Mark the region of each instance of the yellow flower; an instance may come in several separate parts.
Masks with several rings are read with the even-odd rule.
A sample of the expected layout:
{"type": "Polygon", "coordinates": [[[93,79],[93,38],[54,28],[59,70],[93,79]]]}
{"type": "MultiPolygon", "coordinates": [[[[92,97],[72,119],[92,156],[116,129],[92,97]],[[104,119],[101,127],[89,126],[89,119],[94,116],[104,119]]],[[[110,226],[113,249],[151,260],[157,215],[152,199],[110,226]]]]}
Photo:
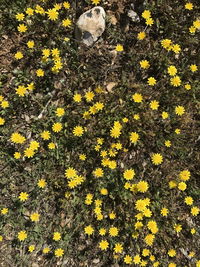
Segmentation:
{"type": "Polygon", "coordinates": [[[177,70],[175,66],[171,65],[172,66],[169,66],[167,70],[169,75],[171,76],[175,76],[177,72],[177,70]]]}
{"type": "Polygon", "coordinates": [[[135,206],[135,207],[138,211],[143,212],[146,208],[147,204],[145,200],[144,199],[140,199],[136,201],[135,206]]]}
{"type": "Polygon", "coordinates": [[[166,148],[167,147],[171,147],[171,141],[170,140],[166,140],[165,143],[166,148]]]}
{"type": "Polygon", "coordinates": [[[172,189],[176,187],[177,187],[177,185],[176,181],[173,180],[169,182],[169,188],[172,189]]]}
{"type": "Polygon", "coordinates": [[[52,150],[53,148],[54,150],[56,146],[55,143],[51,142],[48,144],[48,148],[52,150]]]}
{"type": "Polygon", "coordinates": [[[61,238],[61,234],[58,232],[54,232],[53,237],[54,242],[55,241],[59,241],[61,238]]]}
{"type": "Polygon", "coordinates": [[[103,250],[107,250],[108,246],[109,248],[109,242],[108,244],[107,240],[102,240],[99,244],[100,249],[103,250]]]}
{"type": "Polygon", "coordinates": [[[56,123],[54,123],[52,127],[52,130],[55,132],[60,132],[62,129],[62,124],[58,122],[56,123]]]}
{"type": "Polygon", "coordinates": [[[168,254],[170,257],[174,257],[176,255],[176,251],[173,249],[172,249],[168,251],[168,254]]]}
{"type": "Polygon", "coordinates": [[[23,58],[23,56],[22,52],[18,51],[14,56],[16,60],[17,59],[18,60],[23,58]]]}
{"type": "Polygon", "coordinates": [[[145,193],[147,191],[149,187],[148,182],[144,181],[141,181],[137,183],[137,190],[142,193],[145,193]]]}
{"type": "Polygon", "coordinates": [[[22,231],[18,232],[18,238],[20,241],[24,241],[27,237],[27,235],[26,231],[22,231]]]}
{"type": "Polygon", "coordinates": [[[34,41],[28,41],[27,44],[28,48],[30,48],[30,49],[34,47],[34,41]]]}
{"type": "Polygon", "coordinates": [[[135,132],[131,132],[130,135],[130,139],[131,143],[132,143],[136,144],[139,138],[139,134],[135,132]]]}
{"type": "Polygon", "coordinates": [[[0,117],[0,126],[5,124],[5,122],[4,118],[0,117]]]}
{"type": "Polygon", "coordinates": [[[96,168],[93,172],[94,176],[98,178],[101,177],[103,177],[104,173],[102,168],[96,168]]]}
{"type": "Polygon", "coordinates": [[[42,189],[46,187],[46,181],[44,179],[40,179],[37,184],[39,188],[43,188],[42,189]]]}
{"type": "Polygon", "coordinates": [[[145,24],[146,22],[146,25],[150,26],[154,24],[154,20],[151,18],[147,18],[145,24]]]}
{"type": "Polygon", "coordinates": [[[146,69],[150,67],[149,61],[145,60],[141,60],[143,61],[140,61],[140,65],[142,69],[143,68],[146,69]]]}
{"type": "Polygon", "coordinates": [[[117,52],[122,52],[124,50],[122,45],[118,44],[117,45],[115,49],[117,52]]]}
{"type": "Polygon", "coordinates": [[[4,241],[3,240],[3,236],[1,234],[0,236],[0,242],[4,241]]]}
{"type": "Polygon", "coordinates": [[[75,128],[74,126],[73,133],[75,136],[79,136],[79,137],[83,135],[84,131],[83,127],[81,126],[76,126],[75,128]]]}
{"type": "Polygon", "coordinates": [[[106,234],[106,229],[105,228],[101,228],[99,231],[99,233],[102,237],[103,236],[106,234]]]}
{"type": "Polygon", "coordinates": [[[109,232],[110,236],[114,236],[112,237],[118,236],[118,228],[116,227],[110,227],[109,232]]]}
{"type": "Polygon", "coordinates": [[[151,13],[150,10],[144,10],[142,14],[142,17],[145,19],[147,19],[151,17],[151,13]]]}
{"type": "Polygon", "coordinates": [[[172,49],[174,53],[175,52],[177,55],[181,50],[181,49],[180,45],[176,44],[172,45],[172,49]]]}
{"type": "Polygon", "coordinates": [[[137,103],[141,103],[143,99],[142,95],[138,93],[136,93],[132,95],[132,97],[133,101],[137,103]]]}
{"type": "Polygon", "coordinates": [[[53,9],[48,9],[47,14],[48,14],[48,18],[53,21],[57,20],[58,18],[58,14],[59,14],[57,10],[55,8],[53,9]]]}
{"type": "Polygon", "coordinates": [[[28,249],[29,252],[33,252],[35,249],[35,245],[30,245],[28,249]]]}
{"type": "Polygon", "coordinates": [[[182,229],[182,225],[180,224],[176,224],[174,225],[174,229],[178,234],[182,229]]]}
{"type": "Polygon", "coordinates": [[[9,107],[9,102],[5,100],[3,102],[2,100],[1,107],[5,109],[5,108],[9,107]]]}
{"type": "Polygon", "coordinates": [[[80,154],[79,157],[79,159],[85,161],[86,159],[86,155],[84,154],[80,154]]]}
{"type": "Polygon", "coordinates": [[[39,77],[43,77],[44,75],[44,71],[41,69],[39,69],[36,71],[36,75],[39,77]]]}
{"type": "Polygon", "coordinates": [[[170,45],[171,47],[172,41],[169,39],[163,39],[161,42],[162,47],[166,49],[169,49],[170,45]]]}
{"type": "Polygon", "coordinates": [[[184,86],[186,90],[190,90],[191,89],[191,85],[189,84],[185,84],[185,86],[184,86]]]}
{"type": "Polygon", "coordinates": [[[42,139],[45,140],[49,140],[50,138],[50,132],[48,131],[44,131],[40,134],[42,139]]]}
{"type": "Polygon", "coordinates": [[[17,28],[19,32],[23,33],[27,31],[27,26],[24,24],[20,24],[17,28]]]}
{"type": "Polygon", "coordinates": [[[174,76],[174,77],[170,79],[171,86],[172,85],[176,87],[180,86],[181,84],[181,80],[179,76],[174,76]]]}
{"type": "Polygon", "coordinates": [[[141,258],[138,253],[135,257],[134,255],[133,262],[133,263],[138,264],[141,262],[141,258]]]}
{"type": "Polygon", "coordinates": [[[143,40],[146,36],[146,33],[144,32],[139,32],[137,36],[138,41],[139,40],[143,40]]]}
{"type": "Polygon", "coordinates": [[[116,243],[114,248],[114,252],[117,253],[122,253],[123,249],[123,247],[121,243],[116,243]]]}
{"type": "Polygon", "coordinates": [[[161,154],[157,153],[153,154],[151,157],[151,161],[152,159],[153,164],[158,165],[162,163],[163,162],[163,158],[161,154]]]}
{"type": "Polygon", "coordinates": [[[156,234],[158,231],[158,229],[156,221],[152,220],[147,223],[147,228],[154,234],[156,234]]]}
{"type": "Polygon", "coordinates": [[[24,192],[21,192],[18,198],[21,200],[19,201],[23,201],[22,202],[27,200],[29,196],[28,193],[24,192]]]}
{"type": "Polygon", "coordinates": [[[62,25],[65,27],[69,27],[72,23],[70,19],[66,19],[62,21],[62,25]]]}
{"type": "Polygon", "coordinates": [[[109,215],[109,218],[113,220],[114,219],[116,218],[116,214],[113,212],[112,211],[109,215]]]}
{"type": "Polygon", "coordinates": [[[167,208],[162,208],[161,211],[161,215],[165,217],[166,217],[169,211],[167,208]]]}
{"type": "Polygon", "coordinates": [[[175,133],[178,134],[182,133],[181,132],[181,130],[177,128],[176,130],[175,128],[175,133]]]}
{"type": "Polygon", "coordinates": [[[85,233],[88,235],[92,235],[94,231],[94,228],[90,225],[88,225],[88,226],[84,228],[85,233]]]}
{"type": "Polygon", "coordinates": [[[48,58],[50,55],[50,50],[48,49],[43,49],[42,52],[43,57],[44,57],[48,58]]]}
{"type": "Polygon", "coordinates": [[[15,90],[17,95],[22,96],[22,97],[25,96],[25,95],[27,91],[26,87],[22,86],[19,85],[15,90]]]}
{"type": "Polygon", "coordinates": [[[192,64],[191,66],[190,64],[190,69],[192,72],[196,72],[198,69],[197,65],[196,64],[192,64]]]}
{"type": "Polygon", "coordinates": [[[14,154],[14,158],[17,159],[19,159],[21,157],[21,153],[19,152],[15,152],[14,154]]]}
{"type": "Polygon", "coordinates": [[[150,108],[153,110],[157,110],[159,106],[159,102],[155,100],[154,100],[150,102],[150,108]]]}
{"type": "Polygon", "coordinates": [[[75,94],[73,98],[74,101],[77,102],[81,102],[82,97],[81,94],[75,94]]]}
{"type": "Polygon", "coordinates": [[[24,151],[24,156],[28,157],[29,158],[33,157],[35,153],[33,149],[29,148],[26,148],[24,151]]]}
{"type": "Polygon", "coordinates": [[[185,198],[184,202],[188,205],[192,205],[193,203],[193,198],[189,196],[185,197],[185,198]]]}
{"type": "Polygon", "coordinates": [[[31,8],[27,8],[26,10],[26,14],[30,16],[32,16],[34,14],[34,10],[31,8]]]}
{"type": "Polygon", "coordinates": [[[91,0],[92,4],[97,5],[100,3],[100,0],[91,0]]]}
{"type": "Polygon", "coordinates": [[[185,110],[183,106],[176,106],[175,108],[175,112],[178,116],[182,116],[185,112],[185,110]]]}
{"type": "Polygon", "coordinates": [[[60,248],[56,249],[54,253],[56,257],[62,257],[64,253],[64,250],[60,248]]]}
{"type": "Polygon", "coordinates": [[[152,246],[153,242],[154,242],[155,236],[154,234],[148,234],[145,238],[144,240],[145,242],[148,246],[152,246]]]}
{"type": "Polygon", "coordinates": [[[190,10],[194,9],[193,8],[193,4],[190,2],[189,2],[185,4],[185,9],[190,10]]]}
{"type": "Polygon", "coordinates": [[[186,170],[181,171],[179,174],[179,178],[184,181],[185,181],[189,180],[191,175],[189,170],[186,169],[186,170]]]}
{"type": "Polygon", "coordinates": [[[162,117],[163,119],[167,119],[169,116],[170,115],[166,112],[162,112],[162,117]]]}
{"type": "Polygon", "coordinates": [[[64,2],[63,4],[64,8],[69,9],[70,7],[70,3],[68,2],[64,2]]]}
{"type": "Polygon", "coordinates": [[[124,262],[127,264],[131,264],[132,263],[132,259],[130,255],[126,255],[124,258],[124,262]]]}
{"type": "Polygon", "coordinates": [[[196,32],[196,27],[192,26],[190,28],[189,26],[189,31],[192,35],[193,34],[196,32]]]}
{"type": "Polygon", "coordinates": [[[45,249],[44,247],[42,252],[45,254],[46,254],[50,252],[50,248],[49,247],[45,247],[45,249]]]}
{"type": "Polygon", "coordinates": [[[148,85],[153,86],[156,84],[156,79],[153,77],[149,77],[148,80],[148,85]]]}
{"type": "Polygon", "coordinates": [[[128,169],[124,171],[123,175],[124,179],[128,180],[132,180],[135,175],[135,173],[134,169],[128,169]]]}
{"type": "Polygon", "coordinates": [[[16,132],[12,134],[10,139],[11,139],[12,142],[17,144],[21,144],[25,142],[26,138],[25,140],[25,137],[24,137],[20,134],[16,132]]]}
{"type": "Polygon", "coordinates": [[[101,194],[104,195],[108,195],[108,190],[106,188],[102,188],[100,191],[101,194]]]}
{"type": "Polygon", "coordinates": [[[142,256],[145,256],[143,257],[149,256],[150,252],[150,250],[148,249],[143,249],[142,252],[142,256]]]}
{"type": "Polygon", "coordinates": [[[30,217],[31,219],[31,221],[36,222],[38,222],[40,217],[40,214],[38,213],[32,213],[30,217]]]}
{"type": "Polygon", "coordinates": [[[15,16],[18,21],[22,21],[24,18],[25,17],[23,13],[17,13],[16,16],[15,16]]]}
{"type": "Polygon", "coordinates": [[[200,210],[197,206],[193,206],[191,209],[191,213],[193,216],[197,216],[198,215],[200,210]]]}
{"type": "Polygon", "coordinates": [[[200,20],[197,20],[193,22],[193,26],[197,29],[200,29],[200,20]]]}
{"type": "Polygon", "coordinates": [[[3,208],[1,211],[2,216],[3,215],[6,215],[8,212],[8,208],[3,208]]]}

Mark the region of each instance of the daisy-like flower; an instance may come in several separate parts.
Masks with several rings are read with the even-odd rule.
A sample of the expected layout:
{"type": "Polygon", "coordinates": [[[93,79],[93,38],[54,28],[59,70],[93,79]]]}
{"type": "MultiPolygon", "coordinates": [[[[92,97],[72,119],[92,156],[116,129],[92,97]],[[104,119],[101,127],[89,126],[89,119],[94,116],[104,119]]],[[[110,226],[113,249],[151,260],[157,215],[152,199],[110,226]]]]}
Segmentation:
{"type": "Polygon", "coordinates": [[[158,165],[162,163],[163,162],[163,158],[161,154],[159,153],[154,153],[151,157],[151,159],[154,165],[158,165]]]}
{"type": "Polygon", "coordinates": [[[175,76],[177,72],[177,70],[175,66],[171,65],[172,66],[169,66],[167,70],[169,75],[171,76],[175,76]]]}
{"type": "Polygon", "coordinates": [[[82,126],[76,126],[75,128],[74,126],[73,132],[74,136],[79,136],[79,137],[83,135],[84,131],[84,130],[82,126]]]}
{"type": "Polygon", "coordinates": [[[97,5],[100,3],[100,0],[91,0],[92,4],[97,5]]]}
{"type": "Polygon", "coordinates": [[[148,85],[153,86],[156,84],[156,79],[153,77],[149,77],[147,83],[148,81],[148,85]]]}
{"type": "Polygon", "coordinates": [[[117,44],[116,48],[114,49],[118,52],[122,52],[124,50],[122,45],[121,44],[117,44]]]}
{"type": "Polygon", "coordinates": [[[137,36],[137,39],[140,40],[141,40],[145,39],[146,35],[146,33],[144,32],[139,32],[137,36]]]}
{"type": "Polygon", "coordinates": [[[185,4],[185,9],[190,10],[194,9],[193,8],[193,4],[190,2],[189,2],[185,4]]]}
{"type": "Polygon", "coordinates": [[[139,134],[135,132],[131,132],[130,137],[130,139],[131,143],[136,144],[139,138],[139,134]]]}
{"type": "Polygon", "coordinates": [[[159,102],[155,100],[154,100],[150,102],[150,108],[153,110],[157,110],[159,106],[159,102]]]}
{"type": "Polygon", "coordinates": [[[64,250],[60,248],[56,249],[54,253],[56,257],[62,257],[64,253],[64,250]]]}
{"type": "Polygon", "coordinates": [[[70,19],[65,19],[62,21],[62,25],[65,27],[69,27],[72,23],[70,19]]]}
{"type": "Polygon", "coordinates": [[[62,129],[62,124],[58,122],[56,123],[54,123],[52,127],[52,130],[55,132],[60,132],[62,129]]]}
{"type": "Polygon", "coordinates": [[[47,11],[48,17],[49,19],[54,21],[58,19],[58,14],[59,14],[57,10],[54,8],[55,9],[50,9],[47,11]]]}
{"type": "Polygon", "coordinates": [[[196,72],[198,69],[197,65],[196,64],[192,64],[191,66],[190,64],[190,69],[192,72],[196,72]]]}
{"type": "Polygon", "coordinates": [[[141,68],[146,69],[150,67],[149,61],[145,60],[141,60],[143,61],[140,61],[140,66],[141,68]]]}
{"type": "Polygon", "coordinates": [[[175,112],[178,116],[182,116],[185,112],[185,108],[182,106],[176,106],[175,108],[175,112]]]}
{"type": "Polygon", "coordinates": [[[170,79],[171,86],[172,85],[176,87],[180,86],[181,84],[181,80],[179,76],[174,76],[174,77],[170,79]]]}
{"type": "Polygon", "coordinates": [[[17,28],[19,32],[23,33],[27,31],[27,26],[24,24],[20,24],[17,28]]]}
{"type": "Polygon", "coordinates": [[[109,246],[109,244],[107,240],[102,240],[99,244],[100,249],[103,250],[107,250],[109,246]]]}
{"type": "Polygon", "coordinates": [[[137,103],[141,103],[143,99],[142,95],[138,93],[136,93],[132,95],[132,97],[133,101],[137,103]]]}

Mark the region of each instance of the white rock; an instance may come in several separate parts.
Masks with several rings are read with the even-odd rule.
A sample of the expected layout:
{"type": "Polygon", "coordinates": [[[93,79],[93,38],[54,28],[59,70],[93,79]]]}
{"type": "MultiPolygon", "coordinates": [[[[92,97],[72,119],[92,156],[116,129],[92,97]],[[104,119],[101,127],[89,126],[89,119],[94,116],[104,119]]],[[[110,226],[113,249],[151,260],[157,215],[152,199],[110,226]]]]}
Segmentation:
{"type": "Polygon", "coordinates": [[[77,40],[81,41],[88,46],[90,46],[101,36],[105,29],[105,16],[106,16],[105,12],[103,8],[99,6],[97,6],[87,11],[80,16],[76,24],[76,27],[75,36],[77,40]]]}

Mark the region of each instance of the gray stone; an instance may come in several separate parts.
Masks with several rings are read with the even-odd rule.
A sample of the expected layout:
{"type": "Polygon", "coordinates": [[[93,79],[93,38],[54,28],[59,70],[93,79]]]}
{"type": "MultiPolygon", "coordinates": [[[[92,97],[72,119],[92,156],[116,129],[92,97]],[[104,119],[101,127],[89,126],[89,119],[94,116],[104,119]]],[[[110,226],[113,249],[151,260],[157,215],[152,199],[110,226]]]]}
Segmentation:
{"type": "Polygon", "coordinates": [[[87,11],[80,16],[76,24],[75,35],[75,36],[77,40],[83,42],[85,45],[90,46],[101,36],[105,29],[105,16],[106,16],[105,12],[103,8],[99,6],[97,6],[87,11]]]}

